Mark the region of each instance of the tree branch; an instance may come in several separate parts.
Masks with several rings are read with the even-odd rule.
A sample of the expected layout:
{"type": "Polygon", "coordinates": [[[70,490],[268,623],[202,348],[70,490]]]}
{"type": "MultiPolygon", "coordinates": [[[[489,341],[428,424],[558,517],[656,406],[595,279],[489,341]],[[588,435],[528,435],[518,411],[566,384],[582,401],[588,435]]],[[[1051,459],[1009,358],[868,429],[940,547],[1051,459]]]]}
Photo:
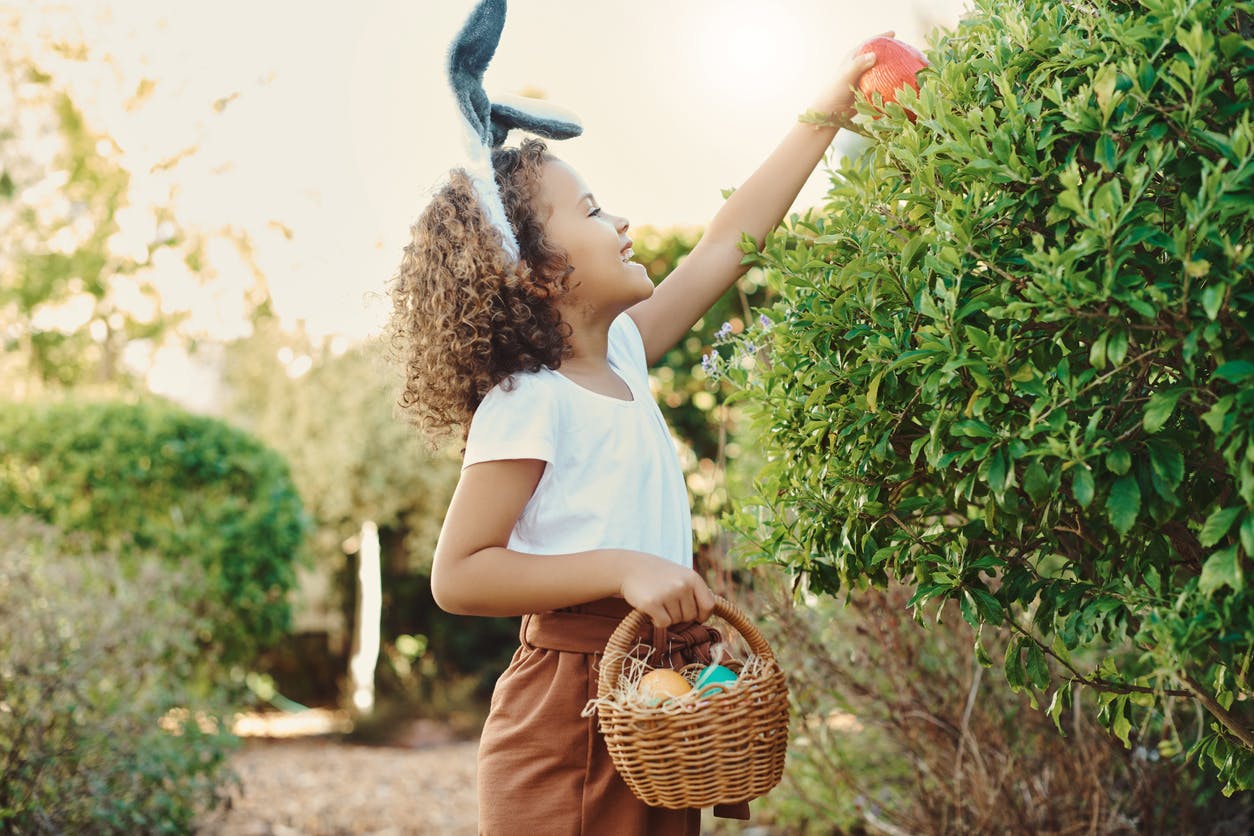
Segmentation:
{"type": "Polygon", "coordinates": [[[1254,752],[1254,730],[1242,724],[1238,718],[1222,706],[1191,677],[1180,671],[1179,676],[1194,697],[1227,729],[1242,742],[1245,747],[1254,752]]]}
{"type": "Polygon", "coordinates": [[[1014,619],[1010,618],[1008,622],[1013,629],[1032,641],[1046,654],[1054,658],[1072,674],[1073,681],[1096,690],[1121,694],[1140,693],[1155,695],[1194,698],[1195,694],[1189,690],[1173,689],[1158,689],[1126,683],[1119,683],[1099,678],[1086,677],[1054,651],[1017,623],[1014,619]]]}

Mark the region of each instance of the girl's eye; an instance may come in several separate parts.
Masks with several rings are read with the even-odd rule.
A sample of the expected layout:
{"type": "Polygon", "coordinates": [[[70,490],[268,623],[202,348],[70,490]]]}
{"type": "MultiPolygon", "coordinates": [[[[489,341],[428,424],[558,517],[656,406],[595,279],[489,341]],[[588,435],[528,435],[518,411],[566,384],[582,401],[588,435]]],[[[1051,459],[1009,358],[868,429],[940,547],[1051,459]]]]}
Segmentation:
{"type": "Polygon", "coordinates": [[[602,210],[599,206],[590,213],[589,217],[594,217],[600,214],[602,210]]]}

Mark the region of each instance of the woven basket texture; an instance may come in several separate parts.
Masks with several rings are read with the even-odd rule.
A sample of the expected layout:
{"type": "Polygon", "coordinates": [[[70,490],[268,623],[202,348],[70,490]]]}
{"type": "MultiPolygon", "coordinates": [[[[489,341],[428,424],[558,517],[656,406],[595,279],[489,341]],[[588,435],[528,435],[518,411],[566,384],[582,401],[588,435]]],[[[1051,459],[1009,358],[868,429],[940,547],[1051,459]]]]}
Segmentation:
{"type": "MultiPolygon", "coordinates": [[[[612,761],[631,791],[647,805],[676,809],[739,803],[764,795],[781,781],[788,740],[789,708],[786,680],[767,642],[739,608],[719,596],[713,611],[741,634],[762,664],[744,668],[736,662],[725,665],[741,675],[726,691],[707,694],[676,711],[613,698],[613,691],[638,632],[649,619],[636,609],[623,620],[607,642],[598,688],[597,716],[612,761]]],[[[689,666],[681,671],[691,682],[701,666],[689,666]]]]}

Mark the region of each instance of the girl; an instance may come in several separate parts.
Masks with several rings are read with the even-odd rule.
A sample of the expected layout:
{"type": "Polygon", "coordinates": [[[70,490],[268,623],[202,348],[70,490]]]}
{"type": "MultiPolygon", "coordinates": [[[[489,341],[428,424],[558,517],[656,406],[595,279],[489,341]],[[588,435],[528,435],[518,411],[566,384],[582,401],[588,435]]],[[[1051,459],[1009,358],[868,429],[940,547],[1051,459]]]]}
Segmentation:
{"type": "MultiPolygon", "coordinates": [[[[597,655],[620,620],[634,606],[649,616],[656,630],[646,640],[677,666],[706,657],[713,632],[699,625],[712,613],[714,595],[692,567],[691,525],[684,479],[664,420],[650,394],[646,369],[665,354],[745,271],[738,243],[743,232],[760,243],[780,221],[833,139],[837,128],[797,123],[751,177],[726,200],[687,259],[656,287],[632,256],[629,221],[604,209],[580,174],[535,139],[491,152],[491,165],[519,256],[514,260],[483,210],[466,173],[457,169],[415,223],[394,285],[391,335],[407,366],[402,405],[432,438],[456,431],[465,441],[463,467],[435,552],[431,586],[438,605],[454,614],[523,617],[518,651],[496,686],[478,754],[481,834],[698,834],[701,811],[650,809],[635,798],[616,773],[594,721],[579,714],[597,690],[597,655]]],[[[875,62],[872,54],[848,60],[812,108],[842,122],[852,111],[854,82],[875,62]]]]}

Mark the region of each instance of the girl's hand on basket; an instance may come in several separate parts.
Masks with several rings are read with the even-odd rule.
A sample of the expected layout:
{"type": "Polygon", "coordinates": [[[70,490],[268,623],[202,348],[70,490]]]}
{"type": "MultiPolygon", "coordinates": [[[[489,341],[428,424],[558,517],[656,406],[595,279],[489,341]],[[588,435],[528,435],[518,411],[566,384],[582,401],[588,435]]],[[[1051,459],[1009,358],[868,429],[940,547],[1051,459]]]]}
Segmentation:
{"type": "Polygon", "coordinates": [[[662,558],[642,553],[634,553],[621,582],[620,591],[629,604],[648,615],[655,626],[662,628],[685,622],[704,622],[713,612],[715,597],[703,579],[694,571],[662,558]]]}

